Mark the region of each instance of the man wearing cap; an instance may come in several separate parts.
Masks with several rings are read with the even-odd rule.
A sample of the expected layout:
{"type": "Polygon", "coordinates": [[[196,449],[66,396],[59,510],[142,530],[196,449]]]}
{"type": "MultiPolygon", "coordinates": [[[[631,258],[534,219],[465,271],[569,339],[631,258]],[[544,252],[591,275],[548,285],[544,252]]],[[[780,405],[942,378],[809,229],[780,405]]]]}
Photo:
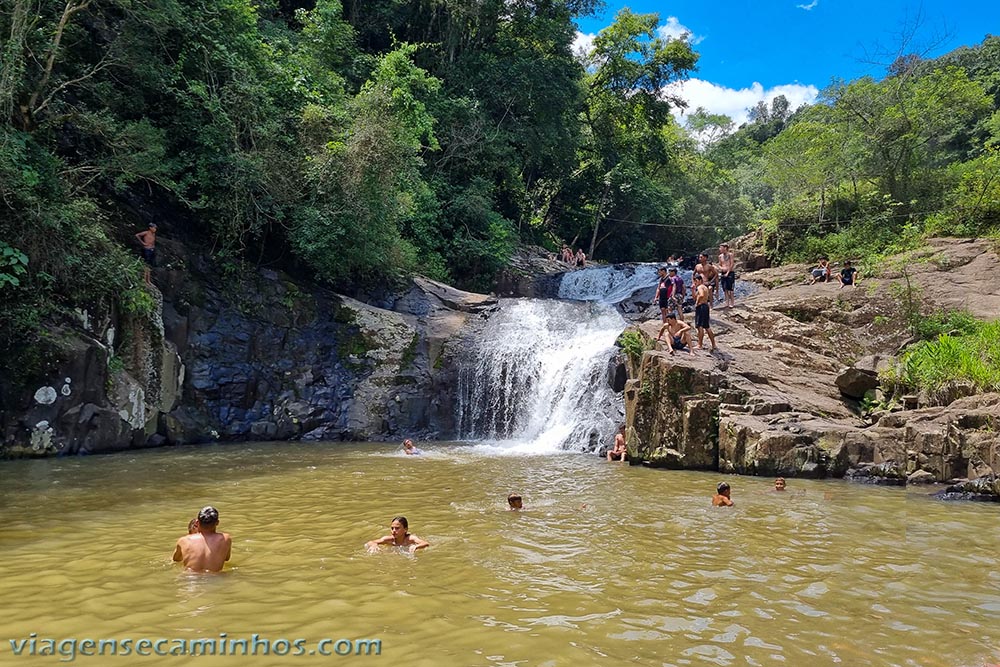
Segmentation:
{"type": "Polygon", "coordinates": [[[212,506],[206,506],[199,513],[197,519],[198,525],[197,532],[186,535],[178,539],[172,558],[174,562],[182,562],[186,570],[197,572],[218,572],[222,570],[224,563],[230,559],[232,542],[231,537],[228,533],[221,533],[216,531],[219,519],[219,512],[212,506]]]}
{"type": "Polygon", "coordinates": [[[145,282],[151,285],[150,274],[151,267],[155,266],[155,247],[157,224],[150,223],[147,230],[142,232],[136,233],[135,236],[140,242],[142,246],[142,255],[147,265],[144,274],[145,282]]]}

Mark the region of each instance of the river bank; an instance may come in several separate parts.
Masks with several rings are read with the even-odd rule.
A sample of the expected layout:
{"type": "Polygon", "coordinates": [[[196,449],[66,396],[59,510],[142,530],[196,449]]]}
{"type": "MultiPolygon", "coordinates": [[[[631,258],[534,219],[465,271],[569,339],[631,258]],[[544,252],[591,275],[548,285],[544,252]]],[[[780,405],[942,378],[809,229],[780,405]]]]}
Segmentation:
{"type": "MultiPolygon", "coordinates": [[[[717,470],[746,474],[843,477],[851,468],[884,464],[879,470],[893,470],[891,481],[947,481],[995,475],[1000,469],[1000,394],[972,394],[967,387],[909,397],[900,404],[873,411],[862,402],[876,397],[878,371],[912,339],[903,297],[909,294],[922,314],[960,308],[979,318],[995,318],[1000,309],[1000,262],[989,244],[975,240],[935,239],[922,251],[888,261],[879,275],[865,276],[857,288],[841,289],[839,283],[804,285],[807,266],[788,266],[745,273],[740,278],[758,283],[763,289],[728,311],[713,309],[713,325],[720,347],[718,354],[691,356],[651,350],[630,361],[626,400],[630,453],[636,461],[655,466],[717,470]]],[[[659,320],[647,320],[635,328],[652,345],[659,327],[659,320]]]]}

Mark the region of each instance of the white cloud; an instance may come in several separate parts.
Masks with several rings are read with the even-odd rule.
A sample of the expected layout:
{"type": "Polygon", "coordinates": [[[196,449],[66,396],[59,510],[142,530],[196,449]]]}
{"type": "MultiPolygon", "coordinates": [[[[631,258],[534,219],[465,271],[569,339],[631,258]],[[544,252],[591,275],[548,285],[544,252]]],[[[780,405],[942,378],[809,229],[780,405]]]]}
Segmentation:
{"type": "MultiPolygon", "coordinates": [[[[789,107],[793,111],[802,105],[814,103],[820,92],[816,86],[795,83],[779,85],[766,89],[758,82],[754,82],[749,88],[733,89],[699,79],[691,79],[669,85],[669,92],[687,101],[689,105],[687,111],[691,112],[701,106],[711,113],[724,114],[733,119],[737,127],[748,120],[747,110],[764,99],[769,105],[775,96],[784,95],[789,102],[789,107]]],[[[682,123],[683,118],[679,111],[674,111],[682,123]]]]}
{"type": "Polygon", "coordinates": [[[704,40],[704,36],[697,36],[687,27],[680,23],[677,17],[669,16],[666,23],[657,28],[657,32],[660,37],[664,39],[679,39],[686,35],[689,43],[693,45],[700,43],[704,40]]]}
{"type": "Polygon", "coordinates": [[[579,60],[586,61],[587,55],[593,48],[593,44],[596,34],[577,31],[576,36],[572,44],[572,54],[579,60]]]}
{"type": "Polygon", "coordinates": [[[819,0],[812,0],[812,2],[807,5],[803,4],[796,5],[796,7],[802,9],[806,11],[810,11],[818,5],[819,0]]]}

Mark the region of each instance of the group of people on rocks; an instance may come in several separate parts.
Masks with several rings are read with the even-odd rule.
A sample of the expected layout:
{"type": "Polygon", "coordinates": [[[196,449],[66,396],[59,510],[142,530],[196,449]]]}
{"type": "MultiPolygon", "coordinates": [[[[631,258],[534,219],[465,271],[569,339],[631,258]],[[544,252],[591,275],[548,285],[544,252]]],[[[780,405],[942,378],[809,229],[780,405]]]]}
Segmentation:
{"type": "Polygon", "coordinates": [[[574,253],[568,245],[564,245],[560,255],[560,260],[565,264],[582,268],[586,266],[586,255],[581,247],[574,253]]]}
{"type": "MultiPolygon", "coordinates": [[[[827,257],[820,257],[817,262],[817,266],[810,270],[811,279],[807,284],[811,285],[819,283],[833,282],[834,271],[833,266],[827,257]]],[[[841,288],[848,287],[855,287],[859,281],[860,277],[857,270],[852,264],[851,260],[845,260],[841,269],[836,275],[837,281],[839,281],[841,288]]]]}
{"type": "MultiPolygon", "coordinates": [[[[719,246],[718,262],[712,263],[706,253],[700,254],[692,276],[691,295],[694,302],[694,329],[697,334],[697,349],[702,350],[705,336],[709,338],[713,353],[717,348],[714,333],[711,328],[711,309],[718,296],[723,302],[723,308],[727,309],[735,306],[735,260],[728,244],[724,243],[719,246]]],[[[660,309],[662,325],[657,340],[663,342],[665,335],[669,336],[667,346],[671,356],[678,350],[686,350],[693,355],[695,347],[692,343],[692,326],[684,321],[684,304],[687,294],[687,289],[683,280],[678,274],[677,265],[671,265],[658,268],[659,279],[654,299],[660,309]]]]}

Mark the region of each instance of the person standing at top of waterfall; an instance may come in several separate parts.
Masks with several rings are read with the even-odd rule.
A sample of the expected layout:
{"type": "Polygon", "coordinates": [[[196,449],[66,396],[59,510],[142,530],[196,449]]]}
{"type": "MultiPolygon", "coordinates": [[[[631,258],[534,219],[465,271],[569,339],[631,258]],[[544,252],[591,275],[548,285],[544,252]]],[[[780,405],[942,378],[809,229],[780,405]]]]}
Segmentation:
{"type": "Polygon", "coordinates": [[[668,296],[671,306],[675,312],[678,320],[683,322],[683,307],[686,291],[686,287],[683,278],[679,277],[676,267],[671,267],[668,271],[670,283],[670,287],[668,296]]]}
{"type": "Polygon", "coordinates": [[[712,296],[712,291],[705,285],[705,281],[702,275],[696,273],[694,277],[695,307],[695,325],[697,329],[698,339],[698,349],[703,350],[703,340],[706,332],[712,345],[711,351],[714,352],[717,348],[714,334],[711,329],[710,318],[710,307],[712,296]]]}
{"type": "Polygon", "coordinates": [[[157,228],[156,224],[150,223],[146,231],[140,232],[135,234],[135,238],[138,239],[142,247],[142,255],[146,265],[144,269],[144,280],[147,285],[151,285],[151,268],[155,266],[155,247],[157,228]]]}
{"type": "Polygon", "coordinates": [[[581,268],[585,267],[586,261],[586,255],[581,247],[577,252],[575,256],[576,264],[577,267],[581,268]]]}
{"type": "Polygon", "coordinates": [[[720,282],[724,295],[724,308],[730,308],[735,306],[734,292],[736,275],[735,270],[735,261],[733,256],[727,243],[722,243],[719,248],[719,262],[720,282]]]}
{"type": "Polygon", "coordinates": [[[671,305],[670,298],[670,290],[672,285],[668,273],[667,267],[661,266],[658,270],[658,282],[656,294],[653,300],[658,304],[661,315],[661,323],[665,323],[671,305]]]}
{"type": "Polygon", "coordinates": [[[708,261],[708,256],[703,253],[699,255],[699,261],[694,270],[696,274],[701,274],[704,280],[704,284],[711,290],[711,299],[708,304],[714,303],[718,284],[719,273],[716,267],[708,261]]]}
{"type": "Polygon", "coordinates": [[[606,456],[608,462],[618,460],[623,463],[626,461],[627,454],[625,432],[625,425],[622,425],[615,436],[613,449],[608,451],[606,456]]]}

